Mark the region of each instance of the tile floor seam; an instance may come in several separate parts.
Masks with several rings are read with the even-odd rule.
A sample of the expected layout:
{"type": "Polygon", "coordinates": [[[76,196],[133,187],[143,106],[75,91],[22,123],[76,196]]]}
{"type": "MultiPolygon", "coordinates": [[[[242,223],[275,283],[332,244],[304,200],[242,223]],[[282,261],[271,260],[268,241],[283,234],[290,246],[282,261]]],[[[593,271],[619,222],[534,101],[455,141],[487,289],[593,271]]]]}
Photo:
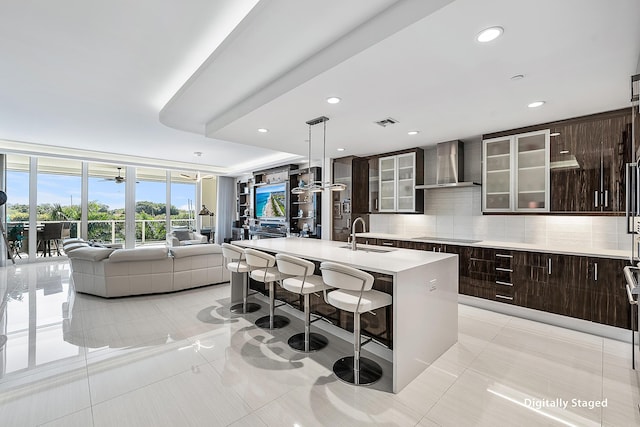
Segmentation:
{"type": "MultiPolygon", "coordinates": [[[[96,403],[91,405],[92,409],[92,415],[93,413],[93,407],[96,406],[101,405],[114,399],[116,399],[131,393],[136,392],[142,389],[161,382],[166,380],[183,374],[187,372],[192,372],[194,366],[192,365],[190,369],[186,369],[178,372],[174,374],[166,376],[162,378],[131,389],[126,391],[127,392],[120,393],[109,398],[96,403]]],[[[206,361],[203,365],[208,363],[206,361]]],[[[89,397],[91,400],[91,393],[89,397]]],[[[201,366],[200,364],[196,366],[201,366]]]]}
{"type": "MultiPolygon", "coordinates": [[[[41,422],[37,424],[36,423],[36,427],[41,427],[47,424],[63,419],[91,408],[90,405],[89,407],[83,408],[77,410],[61,416],[41,422]]],[[[92,420],[92,426],[94,425],[93,421],[93,417],[92,420]]]]}
{"type": "MultiPolygon", "coordinates": [[[[245,404],[248,409],[248,413],[242,417],[232,422],[228,425],[234,424],[241,419],[255,412],[263,406],[264,406],[274,401],[267,402],[263,405],[258,408],[253,409],[249,402],[247,402],[241,394],[233,388],[231,388],[231,391],[245,404]]],[[[207,363],[211,368],[213,372],[222,381],[222,376],[218,371],[212,363],[216,361],[207,361],[207,363]]]]}
{"type": "MultiPolygon", "coordinates": [[[[601,386],[601,399],[604,399],[604,377],[605,355],[605,349],[604,338],[602,338],[601,341],[601,370],[600,374],[601,386]]],[[[600,422],[601,426],[603,425],[604,421],[604,408],[600,406],[600,422]]]]}
{"type": "MultiPolygon", "coordinates": [[[[88,353],[85,347],[84,355],[85,363],[85,367],[87,378],[88,395],[89,403],[89,407],[91,414],[92,426],[95,426],[95,420],[93,408],[93,400],[91,390],[91,384],[89,374],[88,353]]],[[[83,337],[85,336],[84,333],[84,325],[82,325],[83,331],[83,337]]],[[[74,291],[75,293],[75,288],[74,291]]]]}
{"type": "Polygon", "coordinates": [[[460,374],[456,376],[455,380],[442,392],[434,404],[432,405],[431,406],[427,412],[419,422],[418,425],[425,418],[434,423],[439,425],[441,424],[435,423],[430,417],[429,419],[428,417],[429,413],[433,410],[446,394],[459,380],[466,371],[471,368],[466,367],[460,374]]]}
{"type": "Polygon", "coordinates": [[[418,422],[414,427],[418,427],[425,419],[431,423],[439,427],[442,427],[442,425],[438,423],[427,417],[427,415],[424,415],[418,422]]]}

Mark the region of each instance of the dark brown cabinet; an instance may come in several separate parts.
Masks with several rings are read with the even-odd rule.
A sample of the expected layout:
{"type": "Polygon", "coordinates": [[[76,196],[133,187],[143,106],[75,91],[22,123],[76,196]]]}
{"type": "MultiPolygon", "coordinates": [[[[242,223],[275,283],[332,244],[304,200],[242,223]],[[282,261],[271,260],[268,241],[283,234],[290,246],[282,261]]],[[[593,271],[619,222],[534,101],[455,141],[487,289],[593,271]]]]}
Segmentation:
{"type": "Polygon", "coordinates": [[[623,268],[628,264],[626,260],[595,257],[462,246],[437,243],[365,238],[359,237],[357,242],[379,245],[383,243],[400,248],[457,254],[459,262],[459,293],[466,295],[604,324],[629,329],[630,325],[630,310],[626,294],[623,268]]]}
{"type": "Polygon", "coordinates": [[[369,212],[373,214],[378,213],[424,213],[424,191],[415,189],[415,185],[422,185],[424,181],[424,150],[420,148],[409,149],[376,155],[368,158],[369,178],[368,182],[369,212]]]}
{"type": "Polygon", "coordinates": [[[628,264],[625,260],[621,260],[601,258],[589,258],[589,265],[591,273],[587,279],[587,284],[590,301],[590,305],[591,311],[589,320],[596,322],[624,328],[630,328],[630,306],[628,302],[625,286],[626,283],[623,272],[623,268],[628,264]]]}
{"type": "Polygon", "coordinates": [[[632,117],[630,108],[626,108],[597,114],[483,135],[483,140],[491,140],[511,135],[548,129],[550,133],[549,156],[549,213],[599,214],[622,215],[625,210],[625,164],[631,161],[632,117]]]}
{"type": "Polygon", "coordinates": [[[551,298],[550,289],[548,282],[548,255],[543,253],[523,252],[518,251],[514,252],[513,265],[514,299],[514,304],[516,305],[544,311],[548,311],[549,303],[551,298]]]}
{"type": "Polygon", "coordinates": [[[623,328],[630,328],[630,312],[624,286],[623,268],[626,264],[626,260],[568,255],[523,252],[517,263],[516,292],[522,291],[522,296],[517,299],[517,304],[530,308],[538,309],[553,313],[623,328]],[[528,298],[529,302],[525,302],[524,298],[528,298]]]}
{"type": "Polygon", "coordinates": [[[374,238],[364,237],[357,237],[355,241],[359,244],[374,245],[378,245],[378,239],[374,238]]]}
{"type": "Polygon", "coordinates": [[[551,137],[550,152],[551,212],[625,212],[625,163],[631,160],[631,116],[629,110],[621,110],[580,119],[573,119],[550,126],[551,137]]]}
{"type": "Polygon", "coordinates": [[[467,263],[466,276],[465,280],[460,279],[459,293],[491,300],[496,300],[495,267],[495,251],[492,249],[484,248],[470,247],[468,251],[467,255],[463,261],[467,263]]]}
{"type": "MultiPolygon", "coordinates": [[[[349,156],[333,160],[333,182],[346,185],[346,190],[332,192],[332,205],[333,219],[332,240],[341,241],[347,241],[351,232],[352,220],[360,216],[363,217],[368,226],[369,198],[369,160],[353,156],[349,156]]],[[[362,231],[359,227],[357,231],[362,231]]]]}

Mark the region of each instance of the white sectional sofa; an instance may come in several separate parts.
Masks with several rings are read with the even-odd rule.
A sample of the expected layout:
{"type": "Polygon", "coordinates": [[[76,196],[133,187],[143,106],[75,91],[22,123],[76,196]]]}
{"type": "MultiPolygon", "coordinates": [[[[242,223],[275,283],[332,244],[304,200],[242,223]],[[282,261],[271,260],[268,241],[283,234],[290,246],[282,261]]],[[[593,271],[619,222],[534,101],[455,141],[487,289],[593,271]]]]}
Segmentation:
{"type": "Polygon", "coordinates": [[[80,247],[68,253],[75,291],[105,297],[114,297],[169,292],[229,281],[229,273],[224,267],[222,252],[219,245],[211,244],[168,248],[164,246],[150,247],[143,247],[132,249],[115,249],[95,247],[80,247]]]}
{"type": "Polygon", "coordinates": [[[185,229],[176,229],[171,232],[166,234],[166,238],[167,242],[170,247],[175,247],[193,245],[200,244],[204,244],[208,242],[207,236],[201,234],[191,230],[185,229]]]}

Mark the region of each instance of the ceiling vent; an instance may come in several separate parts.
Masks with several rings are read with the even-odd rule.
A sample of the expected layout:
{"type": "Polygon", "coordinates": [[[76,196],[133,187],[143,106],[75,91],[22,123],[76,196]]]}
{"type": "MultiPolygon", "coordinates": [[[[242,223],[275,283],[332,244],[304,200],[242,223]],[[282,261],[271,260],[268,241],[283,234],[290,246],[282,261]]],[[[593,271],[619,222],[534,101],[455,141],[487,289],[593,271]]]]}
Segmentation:
{"type": "Polygon", "coordinates": [[[380,126],[382,127],[386,127],[390,125],[398,123],[398,121],[392,118],[389,117],[382,120],[374,122],[375,123],[380,126]]]}

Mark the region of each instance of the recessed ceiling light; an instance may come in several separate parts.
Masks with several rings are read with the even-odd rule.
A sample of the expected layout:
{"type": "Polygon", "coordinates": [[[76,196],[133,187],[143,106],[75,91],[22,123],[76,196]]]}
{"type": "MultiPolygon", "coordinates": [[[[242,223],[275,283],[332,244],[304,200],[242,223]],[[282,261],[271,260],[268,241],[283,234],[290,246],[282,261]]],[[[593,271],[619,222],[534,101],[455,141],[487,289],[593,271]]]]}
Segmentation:
{"type": "Polygon", "coordinates": [[[558,136],[561,134],[558,132],[553,132],[555,133],[550,133],[550,137],[553,137],[558,136]]]}
{"type": "Polygon", "coordinates": [[[479,42],[484,43],[492,41],[502,35],[504,31],[502,27],[495,26],[483,30],[477,35],[476,40],[479,42]]]}
{"type": "Polygon", "coordinates": [[[412,131],[408,131],[408,135],[415,135],[419,134],[419,131],[414,130],[412,131]]]}
{"type": "Polygon", "coordinates": [[[269,130],[265,128],[260,128],[259,127],[258,132],[263,133],[267,133],[269,130]]]}
{"type": "Polygon", "coordinates": [[[328,97],[326,101],[330,104],[336,104],[340,102],[341,102],[341,98],[337,97],[328,97]]]}
{"type": "Polygon", "coordinates": [[[545,101],[535,101],[528,104],[529,109],[530,108],[536,108],[541,106],[545,104],[545,101]]]}
{"type": "Polygon", "coordinates": [[[344,149],[346,148],[337,148],[337,151],[341,152],[346,150],[344,149]]]}

